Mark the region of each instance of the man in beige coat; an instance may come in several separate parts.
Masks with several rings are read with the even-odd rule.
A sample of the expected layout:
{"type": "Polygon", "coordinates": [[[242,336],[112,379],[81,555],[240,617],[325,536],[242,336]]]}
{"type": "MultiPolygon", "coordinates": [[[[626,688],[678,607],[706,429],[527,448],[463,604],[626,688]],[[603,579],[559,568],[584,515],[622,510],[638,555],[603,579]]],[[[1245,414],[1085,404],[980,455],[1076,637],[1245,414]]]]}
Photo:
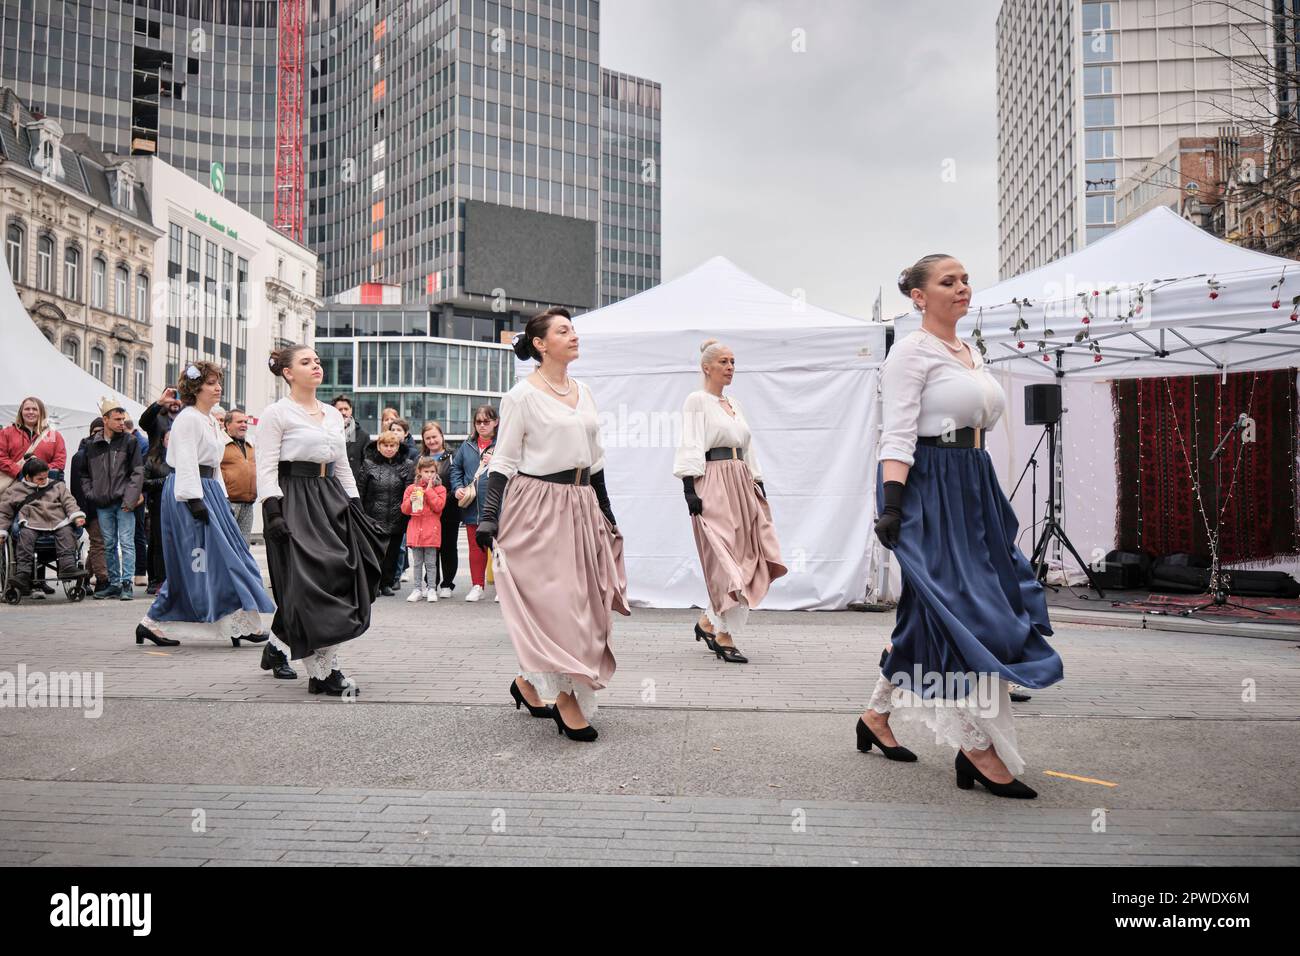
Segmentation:
{"type": "Polygon", "coordinates": [[[257,498],[257,481],[254,447],[246,441],[249,424],[248,416],[243,410],[233,409],[226,414],[225,423],[226,443],[221,464],[221,474],[236,522],[246,543],[250,542],[257,498]]]}

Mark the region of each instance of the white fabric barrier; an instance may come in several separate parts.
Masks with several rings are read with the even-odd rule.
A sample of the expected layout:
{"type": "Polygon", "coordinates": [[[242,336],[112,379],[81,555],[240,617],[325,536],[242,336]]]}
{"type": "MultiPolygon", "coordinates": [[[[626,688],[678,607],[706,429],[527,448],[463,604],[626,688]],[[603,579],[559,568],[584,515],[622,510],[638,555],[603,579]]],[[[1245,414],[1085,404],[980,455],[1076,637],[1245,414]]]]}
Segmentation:
{"type": "MultiPolygon", "coordinates": [[[[875,446],[879,423],[878,384],[880,350],[863,350],[861,331],[835,329],[777,333],[768,331],[728,332],[726,341],[735,349],[740,367],[729,393],[738,397],[752,430],[787,574],[774,583],[762,609],[834,609],[862,599],[867,587],[873,533],[875,446]]],[[[571,374],[591,387],[600,411],[610,500],[625,540],[630,602],[642,606],[671,607],[704,606],[707,596],[680,481],[672,476],[673,456],[680,432],[682,403],[689,392],[701,387],[701,375],[687,364],[702,337],[697,330],[655,335],[582,334],[582,358],[571,367],[571,374]]]]}

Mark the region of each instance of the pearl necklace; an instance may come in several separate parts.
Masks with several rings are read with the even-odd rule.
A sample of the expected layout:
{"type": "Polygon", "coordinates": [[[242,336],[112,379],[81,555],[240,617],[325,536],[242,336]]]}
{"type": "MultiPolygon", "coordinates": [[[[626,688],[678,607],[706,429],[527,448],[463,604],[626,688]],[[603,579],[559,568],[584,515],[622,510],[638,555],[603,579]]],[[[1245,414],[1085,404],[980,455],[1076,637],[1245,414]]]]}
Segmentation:
{"type": "Polygon", "coordinates": [[[569,387],[562,391],[552,384],[547,377],[539,371],[538,373],[545,383],[551,390],[554,393],[559,396],[566,396],[572,392],[572,384],[566,373],[565,380],[570,382],[569,387]]]}
{"type": "Polygon", "coordinates": [[[965,346],[959,339],[955,345],[943,339],[926,329],[922,328],[921,331],[930,336],[942,344],[955,354],[960,354],[965,351],[965,346]]]}

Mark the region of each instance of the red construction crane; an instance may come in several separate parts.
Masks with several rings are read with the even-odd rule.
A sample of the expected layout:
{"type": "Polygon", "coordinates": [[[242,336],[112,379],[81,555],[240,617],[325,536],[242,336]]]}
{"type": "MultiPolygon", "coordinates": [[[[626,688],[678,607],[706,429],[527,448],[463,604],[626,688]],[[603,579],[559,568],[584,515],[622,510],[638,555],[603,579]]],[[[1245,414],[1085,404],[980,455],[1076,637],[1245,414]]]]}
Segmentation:
{"type": "Polygon", "coordinates": [[[303,152],[303,106],[305,98],[305,49],[307,0],[282,0],[278,5],[278,59],[274,226],[297,241],[302,242],[305,198],[303,152]]]}

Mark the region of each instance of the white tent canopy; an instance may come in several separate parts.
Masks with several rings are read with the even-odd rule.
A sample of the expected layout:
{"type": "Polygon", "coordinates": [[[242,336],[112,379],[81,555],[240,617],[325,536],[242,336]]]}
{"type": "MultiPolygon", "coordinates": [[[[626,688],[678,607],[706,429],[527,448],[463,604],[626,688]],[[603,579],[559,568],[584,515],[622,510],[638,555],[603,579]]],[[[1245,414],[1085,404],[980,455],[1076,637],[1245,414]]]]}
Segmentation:
{"type": "Polygon", "coordinates": [[[703,605],[707,598],[680,483],[671,473],[683,402],[701,383],[698,361],[701,341],[716,337],[737,353],[737,372],[733,388],[750,422],[788,575],[775,583],[762,607],[774,609],[842,608],[865,593],[871,539],[879,364],[884,356],[884,327],[816,307],[768,287],[723,257],[714,257],[684,276],[575,319],[582,354],[570,372],[592,388],[601,413],[610,496],[625,542],[630,599],[636,604],[669,607],[703,605]]]}
{"type": "MultiPolygon", "coordinates": [[[[1042,426],[1024,425],[1023,385],[1056,381],[1063,385],[1062,460],[1064,479],[1063,525],[1076,548],[1090,562],[1116,547],[1115,423],[1110,390],[1111,379],[1170,377],[1284,368],[1300,364],[1300,321],[1292,321],[1293,297],[1300,296],[1300,263],[1228,244],[1161,206],[1078,252],[974,294],[969,315],[959,323],[958,335],[971,340],[979,327],[990,367],[1008,393],[1008,409],[989,443],[1005,491],[1010,492],[1042,434],[1042,426]],[[1090,337],[1076,343],[1075,335],[1086,327],[1090,337]],[[1029,327],[1012,331],[1019,315],[1029,327]]],[[[1038,501],[1031,502],[1028,478],[1013,503],[1024,530],[1042,513],[1049,473],[1045,442],[1039,454],[1038,501]]],[[[919,328],[920,315],[912,313],[895,320],[897,337],[919,328]]],[[[1294,572],[1297,562],[1287,559],[1274,566],[1294,572]]],[[[1035,543],[1027,533],[1020,543],[1027,554],[1035,543]]]]}
{"type": "MultiPolygon", "coordinates": [[[[959,324],[959,334],[966,339],[980,329],[990,365],[1016,365],[1017,372],[1050,380],[1058,369],[1067,377],[1099,379],[1171,376],[1280,367],[1295,363],[1300,355],[1300,321],[1292,321],[1293,296],[1300,296],[1300,263],[1251,250],[1222,241],[1161,206],[1078,252],[974,294],[968,316],[959,324]],[[1075,342],[1076,335],[1086,329],[1089,337],[1075,342]],[[1028,326],[1012,332],[1019,318],[1028,326]]],[[[919,327],[919,315],[912,313],[895,321],[900,334],[919,327]]]]}
{"type": "Polygon", "coordinates": [[[99,416],[100,399],[115,395],[128,414],[137,420],[144,407],[110,388],[71,362],[48,341],[27,312],[18,295],[6,262],[0,269],[0,324],[4,346],[0,351],[0,426],[9,425],[14,419],[19,403],[26,397],[35,395],[45,403],[52,425],[64,435],[70,458],[91,420],[99,416]]]}

